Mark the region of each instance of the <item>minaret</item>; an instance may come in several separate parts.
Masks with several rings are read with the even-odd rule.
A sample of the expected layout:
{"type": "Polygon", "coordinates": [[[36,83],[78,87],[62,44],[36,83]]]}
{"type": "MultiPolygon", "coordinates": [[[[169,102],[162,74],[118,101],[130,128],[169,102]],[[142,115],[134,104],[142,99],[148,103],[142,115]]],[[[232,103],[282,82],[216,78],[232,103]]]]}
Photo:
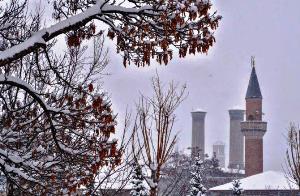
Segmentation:
{"type": "Polygon", "coordinates": [[[246,121],[241,122],[241,130],[245,137],[245,172],[246,176],[254,175],[263,172],[263,137],[267,129],[267,122],[262,121],[262,96],[259,84],[256,73],[255,66],[254,58],[252,57],[251,61],[252,65],[252,70],[245,99],[246,101],[246,121]]]}
{"type": "Polygon", "coordinates": [[[244,136],[242,132],[241,131],[241,122],[244,121],[244,115],[245,111],[241,109],[231,109],[230,111],[229,109],[230,125],[230,139],[229,144],[230,142],[229,153],[229,166],[227,167],[234,169],[244,169],[244,136]]]}
{"type": "Polygon", "coordinates": [[[205,120],[206,112],[200,110],[196,110],[196,111],[191,112],[192,116],[192,154],[194,155],[198,154],[203,158],[204,158],[205,150],[205,120]]]}

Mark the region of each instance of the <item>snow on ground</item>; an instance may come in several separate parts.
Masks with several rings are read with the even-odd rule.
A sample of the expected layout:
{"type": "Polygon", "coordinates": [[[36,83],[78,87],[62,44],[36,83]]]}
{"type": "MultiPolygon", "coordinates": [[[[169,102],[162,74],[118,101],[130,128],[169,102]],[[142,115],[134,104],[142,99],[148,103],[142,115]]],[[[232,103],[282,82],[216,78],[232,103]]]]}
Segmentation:
{"type": "MultiPolygon", "coordinates": [[[[292,183],[288,179],[285,175],[284,173],[275,171],[268,171],[263,173],[247,177],[240,180],[241,184],[241,187],[245,190],[284,190],[297,189],[296,185],[292,183]]],[[[233,186],[231,182],[226,184],[211,188],[210,190],[231,190],[233,186]]]]}

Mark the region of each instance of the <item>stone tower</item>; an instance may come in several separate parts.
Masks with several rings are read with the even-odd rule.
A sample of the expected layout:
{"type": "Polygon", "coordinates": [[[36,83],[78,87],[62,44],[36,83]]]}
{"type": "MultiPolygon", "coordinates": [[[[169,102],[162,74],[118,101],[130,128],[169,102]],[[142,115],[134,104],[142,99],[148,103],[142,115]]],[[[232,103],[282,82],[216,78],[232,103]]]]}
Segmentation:
{"type": "Polygon", "coordinates": [[[199,153],[201,157],[204,157],[205,151],[205,120],[206,112],[198,110],[191,112],[192,118],[192,154],[194,154],[194,155],[199,153]]]}
{"type": "Polygon", "coordinates": [[[245,111],[240,109],[231,109],[233,110],[229,110],[230,122],[230,137],[229,158],[229,168],[238,169],[244,169],[244,136],[242,132],[241,131],[241,122],[244,121],[244,115],[245,111]]]}
{"type": "Polygon", "coordinates": [[[241,130],[245,137],[245,172],[246,176],[254,175],[263,172],[263,137],[267,129],[267,122],[262,121],[262,95],[260,89],[259,83],[258,81],[254,64],[254,59],[252,59],[252,70],[247,91],[245,99],[246,99],[246,121],[241,122],[241,130]]]}
{"type": "Polygon", "coordinates": [[[216,157],[219,161],[219,165],[221,168],[225,168],[225,144],[223,142],[219,141],[217,143],[216,141],[213,145],[213,152],[216,156],[216,157]]]}

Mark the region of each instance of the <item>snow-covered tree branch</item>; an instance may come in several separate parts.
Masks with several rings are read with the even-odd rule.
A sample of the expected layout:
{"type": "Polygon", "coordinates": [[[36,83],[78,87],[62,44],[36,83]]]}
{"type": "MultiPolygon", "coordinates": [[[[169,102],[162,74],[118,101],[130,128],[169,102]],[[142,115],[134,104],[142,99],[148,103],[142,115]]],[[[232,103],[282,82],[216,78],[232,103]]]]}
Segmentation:
{"type": "Polygon", "coordinates": [[[190,183],[191,189],[189,195],[190,196],[201,196],[206,194],[207,190],[204,186],[204,184],[206,172],[205,170],[207,170],[204,160],[204,158],[199,155],[195,157],[194,158],[194,162],[191,169],[191,178],[190,183]]]}
{"type": "Polygon", "coordinates": [[[131,196],[148,196],[149,194],[146,186],[145,185],[145,179],[144,181],[145,175],[143,171],[141,166],[136,164],[134,164],[134,166],[131,182],[132,185],[132,189],[130,193],[131,196]]]}
{"type": "Polygon", "coordinates": [[[242,195],[243,191],[243,187],[242,189],[240,180],[234,180],[232,183],[233,187],[232,190],[232,194],[235,195],[239,196],[242,195]]]}
{"type": "MultiPolygon", "coordinates": [[[[74,193],[80,188],[94,182],[95,177],[104,165],[113,167],[120,164],[122,150],[118,150],[116,140],[110,140],[110,135],[115,132],[115,117],[111,109],[111,103],[101,90],[99,77],[107,64],[107,51],[103,49],[103,32],[107,29],[107,36],[116,41],[117,50],[123,57],[125,66],[131,62],[139,66],[149,65],[152,58],[161,63],[167,64],[173,55],[173,49],[177,49],[180,57],[184,57],[188,54],[206,53],[215,41],[213,34],[218,25],[221,17],[210,11],[212,6],[209,0],[127,0],[123,1],[107,0],[48,0],[53,6],[51,18],[45,18],[39,8],[36,12],[30,9],[28,0],[12,0],[8,2],[0,1],[0,105],[2,109],[0,113],[0,167],[7,179],[8,187],[8,194],[13,195],[22,193],[49,194],[65,194],[74,193]],[[59,53],[55,50],[61,45],[62,36],[66,37],[66,50],[59,53]],[[85,47],[85,41],[93,39],[92,55],[87,54],[91,48],[85,47]],[[45,20],[47,25],[43,25],[45,20]]],[[[167,159],[174,145],[175,140],[169,134],[174,120],[172,116],[157,116],[155,121],[159,120],[168,121],[168,127],[160,127],[162,137],[158,141],[158,162],[154,164],[160,167],[167,159]]],[[[165,99],[171,99],[169,109],[174,109],[181,100],[172,100],[172,91],[165,99]]],[[[159,176],[159,169],[153,169],[153,175],[159,176]]],[[[150,148],[154,144],[144,143],[150,148]]],[[[172,110],[167,113],[172,114],[172,110]]]]}
{"type": "MultiPolygon", "coordinates": [[[[108,36],[112,39],[117,36],[117,50],[123,53],[124,65],[131,62],[137,65],[141,65],[150,64],[150,59],[155,58],[158,62],[167,64],[172,57],[172,48],[179,48],[179,56],[184,58],[187,53],[194,54],[197,52],[206,53],[215,40],[213,32],[216,28],[221,17],[213,13],[208,12],[212,6],[209,0],[194,0],[188,1],[184,0],[168,1],[170,0],[156,1],[125,1],[119,5],[116,1],[104,0],[78,0],[80,1],[53,0],[54,8],[53,16],[58,22],[51,26],[31,32],[31,36],[17,44],[3,50],[0,54],[0,66],[4,66],[33,52],[39,48],[45,47],[48,42],[59,35],[72,31],[78,31],[71,36],[69,44],[76,44],[87,36],[83,33],[78,33],[85,25],[93,20],[99,20],[105,25],[100,28],[109,28],[108,36]]],[[[16,21],[9,22],[5,22],[5,17],[2,22],[3,26],[9,28],[9,24],[16,21]]],[[[5,28],[0,31],[8,31],[5,28]]]]}
{"type": "Polygon", "coordinates": [[[0,102],[2,109],[0,116],[0,135],[1,139],[0,146],[0,166],[8,181],[10,194],[16,194],[20,191],[24,193],[37,193],[66,194],[76,192],[78,188],[88,185],[93,182],[101,167],[105,165],[118,165],[122,156],[116,147],[116,140],[109,141],[110,134],[114,132],[115,121],[110,106],[110,102],[100,90],[99,75],[107,63],[106,53],[103,47],[103,38],[99,37],[94,40],[93,54],[97,56],[90,57],[86,55],[87,48],[82,46],[70,47],[67,53],[61,58],[55,57],[50,47],[45,51],[24,57],[24,60],[18,62],[13,70],[9,65],[0,68],[1,72],[6,74],[0,75],[0,102]],[[42,60],[34,60],[37,58],[42,60]]]}

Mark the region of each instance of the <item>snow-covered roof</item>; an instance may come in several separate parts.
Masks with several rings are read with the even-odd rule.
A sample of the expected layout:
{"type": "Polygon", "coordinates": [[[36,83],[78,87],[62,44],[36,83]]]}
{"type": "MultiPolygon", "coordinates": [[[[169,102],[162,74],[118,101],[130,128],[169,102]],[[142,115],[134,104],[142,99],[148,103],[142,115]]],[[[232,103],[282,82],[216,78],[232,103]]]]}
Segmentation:
{"type": "MultiPolygon", "coordinates": [[[[296,185],[290,182],[287,178],[284,173],[275,171],[266,171],[266,172],[251,176],[244,178],[240,180],[241,184],[241,187],[245,190],[284,190],[297,189],[296,185]]],[[[210,189],[211,191],[230,190],[231,190],[233,186],[231,182],[226,184],[214,187],[210,189]]]]}
{"type": "Polygon", "coordinates": [[[244,110],[245,106],[237,105],[236,105],[232,107],[228,110],[240,110],[244,111],[245,109],[244,110]]]}
{"type": "Polygon", "coordinates": [[[193,112],[205,112],[205,110],[201,108],[197,108],[192,111],[193,112]]]}
{"type": "Polygon", "coordinates": [[[245,174],[245,170],[241,169],[229,168],[225,167],[227,168],[221,168],[222,171],[226,173],[241,174],[245,174]]]}

